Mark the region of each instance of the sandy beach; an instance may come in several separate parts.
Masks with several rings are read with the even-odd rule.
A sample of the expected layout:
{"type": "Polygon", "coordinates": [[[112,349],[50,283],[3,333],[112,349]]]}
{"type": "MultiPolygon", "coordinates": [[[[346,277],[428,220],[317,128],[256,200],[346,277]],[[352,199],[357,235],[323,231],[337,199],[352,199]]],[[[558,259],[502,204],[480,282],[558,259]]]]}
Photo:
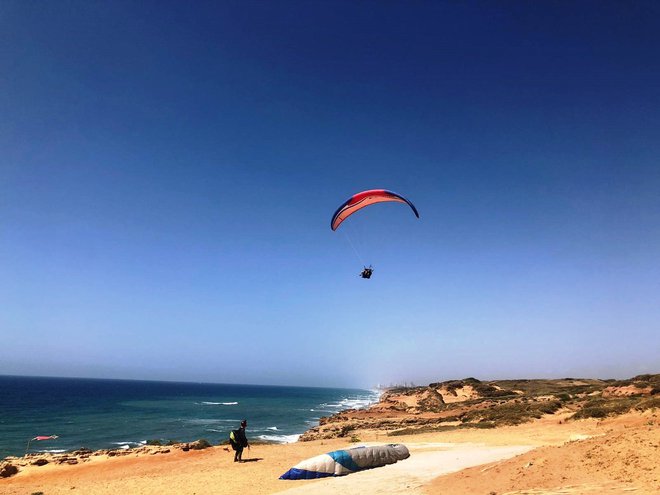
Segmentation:
{"type": "Polygon", "coordinates": [[[474,429],[391,437],[382,432],[360,431],[361,442],[351,443],[344,438],[277,445],[256,445],[244,454],[245,463],[234,463],[232,453],[224,446],[185,452],[175,448],[165,453],[132,453],[119,457],[95,456],[75,465],[60,465],[28,466],[12,477],[0,480],[0,493],[10,495],[42,492],[46,495],[81,493],[93,495],[129,494],[270,494],[274,493],[305,494],[411,493],[415,494],[478,493],[488,494],[521,493],[547,494],[560,493],[628,493],[651,494],[660,492],[660,472],[657,461],[660,455],[660,431],[656,412],[646,411],[604,420],[565,421],[563,415],[552,415],[524,425],[484,430],[474,429]],[[403,443],[410,449],[411,457],[392,465],[340,477],[306,481],[284,481],[277,478],[300,460],[329,451],[359,445],[375,445],[384,443],[403,443]]]}

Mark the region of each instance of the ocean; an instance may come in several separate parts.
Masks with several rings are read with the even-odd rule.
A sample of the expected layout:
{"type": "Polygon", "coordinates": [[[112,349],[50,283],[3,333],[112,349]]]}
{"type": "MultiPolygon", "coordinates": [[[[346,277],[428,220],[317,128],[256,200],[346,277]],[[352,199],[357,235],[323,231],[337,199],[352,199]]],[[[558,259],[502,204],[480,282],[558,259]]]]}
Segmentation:
{"type": "Polygon", "coordinates": [[[225,441],[232,429],[238,428],[241,419],[248,419],[247,433],[249,440],[282,443],[296,441],[300,434],[318,424],[319,419],[345,409],[365,407],[378,400],[378,392],[372,390],[169,382],[36,377],[0,376],[0,459],[10,455],[24,455],[29,440],[38,436],[58,435],[56,439],[30,442],[30,452],[63,452],[83,448],[96,449],[128,448],[140,446],[151,440],[188,442],[203,438],[214,444],[225,441]]]}

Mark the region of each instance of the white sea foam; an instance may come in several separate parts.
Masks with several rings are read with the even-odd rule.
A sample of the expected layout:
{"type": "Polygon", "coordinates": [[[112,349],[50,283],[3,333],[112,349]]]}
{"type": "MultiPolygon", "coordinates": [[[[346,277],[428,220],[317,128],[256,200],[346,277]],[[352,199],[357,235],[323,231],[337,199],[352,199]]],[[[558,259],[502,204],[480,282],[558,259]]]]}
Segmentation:
{"type": "MultiPolygon", "coordinates": [[[[321,408],[327,408],[335,410],[358,409],[366,408],[375,403],[378,402],[380,395],[380,391],[372,391],[371,395],[365,395],[342,398],[339,402],[319,404],[321,408]]],[[[331,411],[323,410],[323,412],[337,412],[335,411],[331,411]]]]}
{"type": "MultiPolygon", "coordinates": [[[[336,402],[319,404],[317,408],[313,409],[310,409],[310,412],[315,412],[322,415],[332,415],[344,410],[353,409],[364,409],[379,401],[382,392],[377,390],[372,390],[370,394],[359,395],[346,397],[336,402]]],[[[317,421],[307,421],[307,424],[318,425],[318,420],[321,418],[312,418],[317,421]]]]}
{"type": "Polygon", "coordinates": [[[238,402],[217,402],[203,401],[197,404],[204,405],[221,405],[225,406],[238,405],[238,402]]]}
{"type": "Polygon", "coordinates": [[[146,443],[146,441],[137,441],[139,442],[131,441],[125,441],[121,442],[111,442],[112,445],[117,445],[119,449],[123,449],[125,450],[134,447],[147,444],[146,443]]]}
{"type": "Polygon", "coordinates": [[[271,426],[273,427],[268,427],[265,429],[270,430],[276,431],[279,429],[275,426],[271,426]]]}
{"type": "Polygon", "coordinates": [[[47,453],[62,453],[66,452],[66,449],[41,449],[43,450],[39,450],[36,452],[47,453]]]}
{"type": "Polygon", "coordinates": [[[339,408],[346,409],[344,408],[353,409],[359,409],[364,408],[368,406],[374,402],[372,398],[366,397],[362,397],[358,398],[346,398],[341,401],[338,405],[339,408]]]}
{"type": "Polygon", "coordinates": [[[301,434],[295,434],[293,435],[260,435],[256,438],[269,442],[280,443],[291,443],[296,442],[299,438],[301,434]]]}

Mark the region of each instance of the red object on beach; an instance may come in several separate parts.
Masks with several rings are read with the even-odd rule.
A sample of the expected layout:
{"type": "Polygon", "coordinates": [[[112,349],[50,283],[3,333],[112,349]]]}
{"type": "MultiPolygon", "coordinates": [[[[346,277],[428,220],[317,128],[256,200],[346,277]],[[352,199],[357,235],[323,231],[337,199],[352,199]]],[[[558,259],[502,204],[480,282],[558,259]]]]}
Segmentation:
{"type": "Polygon", "coordinates": [[[26,456],[28,452],[32,441],[41,441],[46,440],[57,439],[59,435],[42,436],[44,435],[40,436],[37,436],[28,440],[25,453],[26,456]]]}

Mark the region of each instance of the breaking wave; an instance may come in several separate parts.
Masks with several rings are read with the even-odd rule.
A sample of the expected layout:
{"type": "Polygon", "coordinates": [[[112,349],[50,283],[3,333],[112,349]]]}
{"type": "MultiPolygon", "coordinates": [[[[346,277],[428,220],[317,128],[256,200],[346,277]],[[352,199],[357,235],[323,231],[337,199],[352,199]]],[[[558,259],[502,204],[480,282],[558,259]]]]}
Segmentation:
{"type": "Polygon", "coordinates": [[[296,442],[299,438],[301,434],[295,434],[291,435],[260,435],[256,438],[267,442],[278,443],[292,443],[296,442]]]}

